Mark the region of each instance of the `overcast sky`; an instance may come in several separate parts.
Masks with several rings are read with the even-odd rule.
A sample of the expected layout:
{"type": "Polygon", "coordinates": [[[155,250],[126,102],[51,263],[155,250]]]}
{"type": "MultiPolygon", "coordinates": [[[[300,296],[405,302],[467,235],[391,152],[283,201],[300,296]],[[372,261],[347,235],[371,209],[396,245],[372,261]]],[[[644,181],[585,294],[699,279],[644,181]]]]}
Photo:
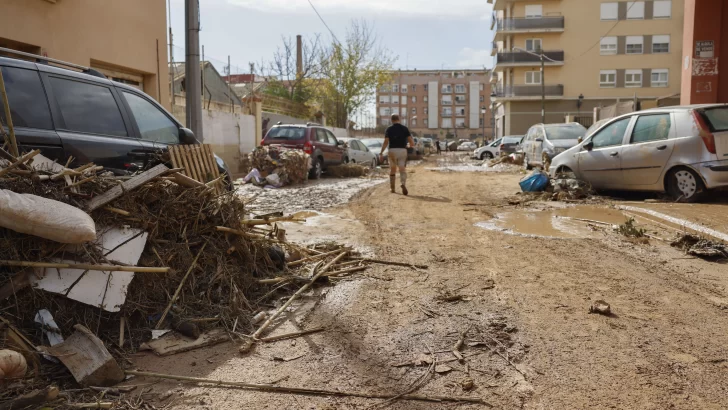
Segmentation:
{"type": "MultiPolygon", "coordinates": [[[[381,43],[398,57],[395,68],[437,69],[442,68],[479,68],[491,66],[490,45],[493,36],[489,29],[492,7],[484,0],[310,0],[338,38],[343,39],[347,27],[353,19],[363,18],[372,24],[381,43]]],[[[230,54],[234,73],[236,66],[247,71],[249,62],[259,63],[263,59],[270,59],[281,42],[281,36],[293,36],[300,34],[307,38],[320,33],[329,42],[331,36],[307,0],[200,0],[201,14],[201,42],[205,47],[206,59],[212,58],[224,63],[230,54]]],[[[184,0],[171,0],[171,14],[175,48],[175,59],[184,58],[184,0]]]]}

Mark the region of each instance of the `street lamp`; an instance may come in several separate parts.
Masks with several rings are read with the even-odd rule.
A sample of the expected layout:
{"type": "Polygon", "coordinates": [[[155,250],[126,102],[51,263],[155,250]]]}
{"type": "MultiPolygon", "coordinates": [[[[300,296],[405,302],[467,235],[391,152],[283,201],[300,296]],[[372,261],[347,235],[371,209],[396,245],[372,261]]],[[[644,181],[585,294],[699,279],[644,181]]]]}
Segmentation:
{"type": "Polygon", "coordinates": [[[534,56],[539,57],[541,64],[541,85],[542,97],[541,95],[542,107],[541,113],[542,119],[542,123],[546,124],[545,113],[545,60],[548,60],[556,63],[557,61],[545,56],[543,49],[540,50],[540,54],[537,54],[530,51],[521,49],[513,46],[513,50],[524,52],[534,56]]]}
{"type": "Polygon", "coordinates": [[[485,129],[486,115],[486,111],[487,111],[485,106],[481,107],[481,113],[483,116],[482,120],[483,124],[482,131],[483,129],[482,142],[482,146],[485,146],[485,129]]]}

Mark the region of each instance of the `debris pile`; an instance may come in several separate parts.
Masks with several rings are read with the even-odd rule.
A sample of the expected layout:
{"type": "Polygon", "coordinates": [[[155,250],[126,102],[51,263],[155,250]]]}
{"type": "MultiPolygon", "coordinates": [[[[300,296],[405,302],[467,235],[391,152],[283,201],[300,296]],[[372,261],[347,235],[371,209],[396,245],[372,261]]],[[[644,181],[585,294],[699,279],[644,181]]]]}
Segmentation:
{"type": "Polygon", "coordinates": [[[671,243],[672,246],[682,250],[690,255],[708,259],[721,259],[728,258],[728,245],[701,237],[696,235],[688,234],[684,234],[679,236],[676,240],[671,243]]]}
{"type": "Polygon", "coordinates": [[[327,175],[334,177],[343,178],[360,177],[365,176],[369,174],[371,170],[370,168],[359,164],[349,163],[335,166],[331,166],[327,168],[327,175]]]}
{"type": "Polygon", "coordinates": [[[500,157],[492,159],[486,163],[488,166],[492,167],[499,164],[504,164],[523,165],[524,160],[524,156],[519,153],[512,153],[514,154],[500,156],[500,157]]]}
{"type": "Polygon", "coordinates": [[[593,190],[590,184],[584,181],[572,178],[557,178],[550,181],[551,185],[553,188],[553,194],[552,199],[560,201],[569,200],[578,200],[585,199],[592,195],[593,190]]]}
{"type": "Polygon", "coordinates": [[[289,149],[278,145],[257,147],[253,152],[243,157],[242,162],[243,167],[248,173],[245,182],[250,182],[262,186],[269,185],[276,187],[303,183],[307,180],[310,167],[310,156],[301,150],[293,149],[289,149]]]}

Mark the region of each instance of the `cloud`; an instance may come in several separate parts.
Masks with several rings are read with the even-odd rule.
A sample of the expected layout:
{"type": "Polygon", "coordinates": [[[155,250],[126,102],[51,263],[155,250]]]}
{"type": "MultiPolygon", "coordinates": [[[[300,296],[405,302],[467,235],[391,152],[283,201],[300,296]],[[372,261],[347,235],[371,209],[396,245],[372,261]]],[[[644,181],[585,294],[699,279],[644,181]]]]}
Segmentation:
{"type": "MultiPolygon", "coordinates": [[[[401,13],[403,17],[410,17],[414,15],[450,18],[454,17],[465,18],[475,18],[488,16],[492,7],[483,0],[370,0],[366,1],[358,0],[310,0],[320,13],[342,12],[347,13],[388,14],[401,13]]],[[[308,0],[226,0],[230,4],[265,12],[281,12],[290,13],[313,12],[308,0]]]]}
{"type": "Polygon", "coordinates": [[[491,66],[493,58],[490,49],[475,49],[466,47],[460,50],[458,54],[459,58],[456,64],[457,67],[464,68],[471,68],[476,69],[485,66],[491,66]]]}

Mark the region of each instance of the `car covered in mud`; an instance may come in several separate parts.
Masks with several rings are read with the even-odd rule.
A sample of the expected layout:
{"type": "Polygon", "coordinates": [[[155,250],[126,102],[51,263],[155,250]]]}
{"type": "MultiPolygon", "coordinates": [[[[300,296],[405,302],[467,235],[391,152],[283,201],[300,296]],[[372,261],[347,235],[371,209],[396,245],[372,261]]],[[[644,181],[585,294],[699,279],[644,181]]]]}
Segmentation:
{"type": "Polygon", "coordinates": [[[602,125],[577,145],[554,158],[550,170],[552,176],[568,174],[588,182],[596,189],[605,189],[666,192],[675,199],[690,202],[697,201],[706,190],[728,187],[728,105],[714,104],[658,108],[626,114],[612,119],[602,125]]]}
{"type": "Polygon", "coordinates": [[[578,123],[563,123],[559,124],[536,124],[530,128],[521,143],[521,149],[524,154],[524,165],[527,170],[537,167],[549,169],[549,164],[554,157],[579,143],[581,138],[585,136],[587,129],[582,125],[578,123]]]}

